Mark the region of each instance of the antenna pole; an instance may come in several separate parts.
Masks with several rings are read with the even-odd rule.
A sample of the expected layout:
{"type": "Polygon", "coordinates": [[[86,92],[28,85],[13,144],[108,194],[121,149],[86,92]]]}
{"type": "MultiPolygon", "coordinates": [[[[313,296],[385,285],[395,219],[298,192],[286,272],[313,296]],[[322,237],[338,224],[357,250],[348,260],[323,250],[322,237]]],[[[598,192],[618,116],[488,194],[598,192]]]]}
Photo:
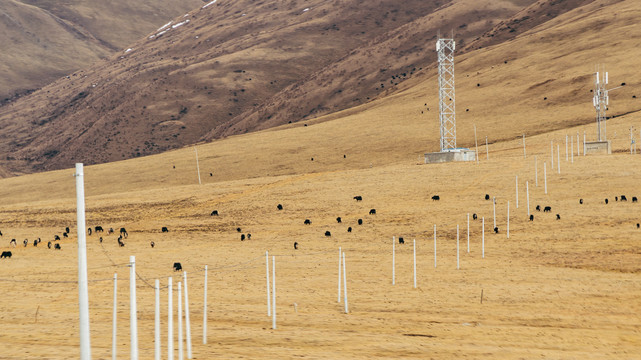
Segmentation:
{"type": "Polygon", "coordinates": [[[455,88],[454,65],[454,60],[455,42],[453,38],[447,39],[443,39],[439,37],[436,46],[436,50],[438,54],[439,92],[439,102],[440,140],[441,151],[448,151],[456,148],[456,131],[455,108],[455,88]]]}

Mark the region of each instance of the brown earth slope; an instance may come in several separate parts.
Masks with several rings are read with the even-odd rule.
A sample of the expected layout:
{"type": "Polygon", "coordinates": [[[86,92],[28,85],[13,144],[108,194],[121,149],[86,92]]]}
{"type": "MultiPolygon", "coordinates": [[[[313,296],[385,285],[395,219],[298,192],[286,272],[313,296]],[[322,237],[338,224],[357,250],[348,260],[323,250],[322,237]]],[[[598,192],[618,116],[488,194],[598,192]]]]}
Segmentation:
{"type": "Polygon", "coordinates": [[[46,0],[10,0],[0,2],[0,43],[3,49],[0,53],[0,103],[9,101],[12,97],[23,95],[77,69],[88,66],[120,49],[176,16],[203,3],[199,0],[188,0],[182,1],[160,0],[125,1],[121,0],[103,1],[77,0],[62,1],[46,0]]]}
{"type": "Polygon", "coordinates": [[[439,28],[454,28],[461,43],[469,42],[491,28],[496,22],[508,18],[532,1],[524,0],[471,2],[467,0],[426,2],[378,0],[362,4],[356,1],[260,2],[246,0],[233,2],[219,1],[206,7],[202,6],[132,45],[130,52],[123,52],[85,71],[78,72],[60,80],[27,97],[0,109],[1,144],[0,153],[7,167],[14,172],[59,168],[69,166],[75,162],[97,163],[156,153],[215,136],[244,132],[354,106],[380,95],[379,71],[386,67],[385,84],[395,73],[394,83],[403,81],[433,62],[432,42],[439,28]],[[273,122],[268,114],[250,117],[251,113],[283,102],[276,94],[307,79],[313,79],[316,73],[330,73],[337,85],[326,86],[327,76],[323,75],[322,92],[317,93],[322,105],[315,103],[309,108],[306,97],[297,96],[291,107],[302,109],[295,112],[273,111],[273,122]],[[355,67],[354,62],[370,64],[355,67]],[[403,60],[392,66],[395,58],[403,60]],[[242,122],[248,116],[251,123],[242,122]]]}

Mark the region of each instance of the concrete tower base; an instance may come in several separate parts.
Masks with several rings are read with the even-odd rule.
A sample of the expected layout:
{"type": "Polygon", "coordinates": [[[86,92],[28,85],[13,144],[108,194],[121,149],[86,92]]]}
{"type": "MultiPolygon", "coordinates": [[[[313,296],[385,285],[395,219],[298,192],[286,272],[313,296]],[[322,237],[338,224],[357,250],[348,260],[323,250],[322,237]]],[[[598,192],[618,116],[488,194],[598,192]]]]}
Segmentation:
{"type": "Polygon", "coordinates": [[[468,149],[459,148],[461,149],[454,149],[442,152],[430,153],[425,153],[425,163],[427,164],[436,163],[470,161],[475,161],[477,156],[476,152],[468,149]]]}

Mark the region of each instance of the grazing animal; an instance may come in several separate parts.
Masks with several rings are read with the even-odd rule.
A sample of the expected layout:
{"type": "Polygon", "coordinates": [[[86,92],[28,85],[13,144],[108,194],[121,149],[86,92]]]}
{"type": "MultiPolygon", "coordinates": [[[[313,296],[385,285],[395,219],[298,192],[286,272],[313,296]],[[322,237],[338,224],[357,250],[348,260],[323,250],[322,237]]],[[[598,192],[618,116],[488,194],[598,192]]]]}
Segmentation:
{"type": "Polygon", "coordinates": [[[615,198],[615,202],[618,201],[618,197],[616,195],[615,198]]]}
{"type": "Polygon", "coordinates": [[[358,201],[362,201],[362,196],[354,196],[353,199],[355,199],[358,203],[358,201]]]}
{"type": "Polygon", "coordinates": [[[68,227],[66,227],[65,230],[66,233],[69,233],[70,232],[70,228],[68,227]]]}
{"type": "Polygon", "coordinates": [[[37,240],[39,244],[41,242],[41,238],[39,238],[37,240]]]}
{"type": "Polygon", "coordinates": [[[26,238],[23,242],[24,247],[27,247],[28,243],[28,241],[26,238]]]}
{"type": "Polygon", "coordinates": [[[129,237],[128,236],[128,233],[126,229],[123,227],[121,227],[120,230],[120,235],[124,237],[125,238],[129,237]]]}
{"type": "Polygon", "coordinates": [[[99,239],[100,244],[101,243],[103,242],[103,238],[101,236],[99,239]]]}
{"type": "MultiPolygon", "coordinates": [[[[632,202],[635,202],[635,204],[638,200],[636,196],[635,196],[633,197],[632,198],[632,202]]],[[[1,232],[0,235],[1,237],[1,232]]]]}
{"type": "Polygon", "coordinates": [[[37,247],[38,243],[38,241],[36,238],[33,242],[33,246],[36,247],[37,247]]]}
{"type": "Polygon", "coordinates": [[[435,195],[430,198],[434,201],[438,201],[440,200],[440,196],[439,195],[435,195]]]}
{"type": "Polygon", "coordinates": [[[0,230],[0,236],[2,236],[2,232],[0,230]]]}
{"type": "Polygon", "coordinates": [[[551,207],[549,206],[545,206],[543,211],[545,212],[549,212],[551,211],[551,207]]]}
{"type": "Polygon", "coordinates": [[[10,242],[10,246],[11,244],[14,248],[16,245],[16,239],[12,239],[10,242]]]}
{"type": "Polygon", "coordinates": [[[213,210],[210,214],[210,216],[219,216],[218,210],[213,210]]]}
{"type": "Polygon", "coordinates": [[[50,240],[47,244],[47,246],[50,250],[51,249],[52,243],[50,240]]]}
{"type": "Polygon", "coordinates": [[[245,234],[241,234],[241,241],[244,241],[245,239],[245,234]]]}
{"type": "Polygon", "coordinates": [[[363,220],[362,219],[358,219],[358,225],[362,225],[363,224],[363,220]]]}
{"type": "Polygon", "coordinates": [[[636,225],[638,230],[640,228],[640,224],[638,223],[636,225]]]}
{"type": "Polygon", "coordinates": [[[536,207],[536,211],[541,211],[540,205],[537,205],[536,207]]]}
{"type": "Polygon", "coordinates": [[[61,247],[59,243],[56,243],[54,247],[54,249],[59,250],[61,250],[61,247]]]}
{"type": "Polygon", "coordinates": [[[489,200],[490,198],[489,194],[486,194],[485,196],[485,200],[489,200]]]}
{"type": "Polygon", "coordinates": [[[579,202],[581,204],[583,204],[583,199],[580,199],[579,202]]]}
{"type": "Polygon", "coordinates": [[[559,220],[561,219],[560,214],[556,214],[556,219],[559,220]]]}
{"type": "Polygon", "coordinates": [[[162,227],[161,230],[162,233],[169,232],[168,228],[166,227],[162,227]]]}
{"type": "Polygon", "coordinates": [[[102,226],[95,226],[95,228],[94,228],[96,233],[101,232],[105,231],[104,230],[102,226]]]}
{"type": "Polygon", "coordinates": [[[61,238],[57,235],[54,236],[54,241],[59,241],[60,239],[61,238]]]}
{"type": "Polygon", "coordinates": [[[92,229],[90,228],[88,228],[87,232],[90,237],[92,234],[92,229]]]}
{"type": "Polygon", "coordinates": [[[277,207],[278,210],[283,210],[283,208],[282,204],[278,204],[277,207]]]}
{"type": "Polygon", "coordinates": [[[404,244],[404,238],[403,237],[399,237],[399,241],[398,239],[399,244],[404,244]]]}
{"type": "Polygon", "coordinates": [[[331,237],[331,232],[330,231],[326,231],[325,234],[326,237],[331,237]]]}
{"type": "Polygon", "coordinates": [[[0,254],[0,258],[11,258],[12,254],[11,251],[3,251],[1,255],[0,254]]]}
{"type": "Polygon", "coordinates": [[[473,216],[473,220],[477,220],[477,216],[474,212],[473,216]]]}
{"type": "Polygon", "coordinates": [[[341,223],[342,221],[341,217],[337,217],[336,219],[337,223],[341,223]]]}
{"type": "Polygon", "coordinates": [[[532,213],[529,218],[529,221],[533,221],[534,220],[534,216],[532,213]]]}
{"type": "Polygon", "coordinates": [[[352,232],[352,228],[350,227],[349,226],[347,230],[350,234],[352,232]]]}
{"type": "Polygon", "coordinates": [[[307,219],[304,221],[305,226],[306,225],[310,225],[311,224],[311,220],[307,219]]]}
{"type": "Polygon", "coordinates": [[[236,230],[238,230],[236,231],[240,233],[242,230],[239,226],[236,230]]]}
{"type": "Polygon", "coordinates": [[[119,236],[117,240],[118,243],[120,247],[124,247],[125,245],[122,239],[122,236],[119,236]]]}
{"type": "Polygon", "coordinates": [[[63,233],[63,237],[66,238],[68,238],[68,233],[64,232],[66,233],[63,233]]]}
{"type": "Polygon", "coordinates": [[[182,266],[180,262],[174,262],[173,266],[173,270],[176,271],[182,271],[182,266]]]}
{"type": "Polygon", "coordinates": [[[627,201],[627,199],[625,195],[621,195],[620,199],[622,200],[620,201],[627,201]]]}
{"type": "Polygon", "coordinates": [[[154,249],[155,244],[152,240],[150,243],[152,249],[153,247],[154,249]]]}
{"type": "Polygon", "coordinates": [[[251,233],[248,233],[247,236],[247,240],[250,240],[251,238],[251,233]]]}
{"type": "Polygon", "coordinates": [[[109,228],[108,233],[109,234],[110,234],[114,233],[114,229],[113,228],[109,228]]]}
{"type": "Polygon", "coordinates": [[[497,235],[499,232],[499,228],[498,227],[494,227],[494,231],[497,235]]]}
{"type": "Polygon", "coordinates": [[[294,249],[297,250],[298,244],[297,242],[294,242],[294,249]]]}
{"type": "Polygon", "coordinates": [[[608,200],[606,197],[605,202],[605,204],[608,204],[608,200]]]}
{"type": "Polygon", "coordinates": [[[372,209],[369,211],[369,215],[375,215],[376,213],[376,209],[372,209]]]}

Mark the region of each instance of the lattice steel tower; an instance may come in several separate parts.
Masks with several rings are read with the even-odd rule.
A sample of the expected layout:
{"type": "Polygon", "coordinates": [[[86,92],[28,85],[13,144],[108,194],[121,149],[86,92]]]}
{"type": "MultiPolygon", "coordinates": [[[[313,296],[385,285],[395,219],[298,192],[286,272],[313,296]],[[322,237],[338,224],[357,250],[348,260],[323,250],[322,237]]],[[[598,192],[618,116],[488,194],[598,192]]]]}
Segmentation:
{"type": "Polygon", "coordinates": [[[454,39],[443,39],[439,38],[436,44],[436,48],[438,55],[439,87],[439,99],[440,139],[441,151],[448,151],[456,148],[456,130],[455,107],[455,88],[454,65],[454,59],[455,43],[454,39]]]}
{"type": "Polygon", "coordinates": [[[607,72],[601,72],[601,80],[599,71],[596,72],[595,89],[593,103],[596,111],[597,131],[597,141],[604,141],[606,138],[606,111],[609,104],[609,96],[606,87],[609,81],[607,72]]]}

